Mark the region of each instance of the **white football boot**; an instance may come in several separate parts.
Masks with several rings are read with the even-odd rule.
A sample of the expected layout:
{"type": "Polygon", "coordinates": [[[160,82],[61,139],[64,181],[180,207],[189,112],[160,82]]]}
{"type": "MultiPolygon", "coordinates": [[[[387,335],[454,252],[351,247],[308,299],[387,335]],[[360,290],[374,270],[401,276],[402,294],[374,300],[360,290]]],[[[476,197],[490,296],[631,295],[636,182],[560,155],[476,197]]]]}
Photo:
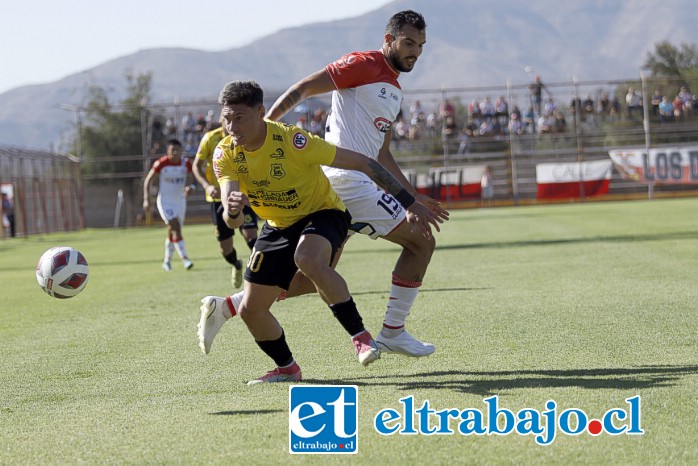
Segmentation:
{"type": "Polygon", "coordinates": [[[200,308],[201,312],[200,320],[197,327],[197,334],[201,351],[205,354],[209,354],[213,341],[223,324],[230,318],[231,314],[225,298],[213,296],[207,296],[201,300],[202,304],[200,308]]]}
{"type": "Polygon", "coordinates": [[[392,338],[386,337],[380,332],[375,340],[382,353],[389,353],[401,354],[412,357],[421,357],[431,355],[435,350],[435,346],[430,343],[425,343],[420,341],[415,338],[405,330],[398,335],[392,338]]]}

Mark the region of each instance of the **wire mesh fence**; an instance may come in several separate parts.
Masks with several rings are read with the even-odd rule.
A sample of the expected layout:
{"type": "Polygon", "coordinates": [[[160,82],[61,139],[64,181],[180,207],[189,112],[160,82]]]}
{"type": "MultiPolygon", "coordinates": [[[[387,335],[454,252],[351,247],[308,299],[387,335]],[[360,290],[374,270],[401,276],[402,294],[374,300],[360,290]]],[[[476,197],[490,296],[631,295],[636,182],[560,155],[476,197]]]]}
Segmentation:
{"type": "MultiPolygon", "coordinates": [[[[406,176],[419,191],[441,200],[452,208],[535,203],[698,195],[698,100],[686,82],[676,79],[651,79],[641,76],[635,80],[545,82],[529,75],[529,82],[521,84],[504,83],[487,87],[405,91],[402,112],[392,126],[391,149],[406,176]]],[[[80,154],[79,158],[13,148],[0,149],[3,190],[14,192],[18,235],[91,227],[131,226],[145,223],[149,216],[142,211],[142,182],[153,161],[163,154],[167,138],[175,137],[184,142],[186,155],[193,157],[204,132],[217,126],[218,104],[209,101],[177,102],[141,107],[142,153],[105,157],[98,154],[80,154]]],[[[323,137],[330,95],[308,100],[285,116],[285,121],[323,137]]],[[[209,221],[209,208],[200,189],[189,197],[187,222],[209,221]]],[[[265,104],[270,105],[280,93],[270,93],[265,104]]],[[[77,122],[81,122],[80,108],[75,108],[77,122]]]]}

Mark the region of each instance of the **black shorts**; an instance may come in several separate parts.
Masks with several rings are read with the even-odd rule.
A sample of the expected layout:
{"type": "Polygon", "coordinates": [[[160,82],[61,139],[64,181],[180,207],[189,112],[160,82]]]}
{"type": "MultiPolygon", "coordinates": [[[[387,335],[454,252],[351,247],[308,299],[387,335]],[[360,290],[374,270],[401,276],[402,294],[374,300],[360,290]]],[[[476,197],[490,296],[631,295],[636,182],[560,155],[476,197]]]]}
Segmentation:
{"type": "Polygon", "coordinates": [[[277,286],[287,290],[290,283],[298,268],[295,262],[294,255],[301,236],[308,234],[320,235],[328,240],[332,247],[331,264],[337,251],[342,245],[346,239],[351,217],[348,212],[334,209],[329,209],[316,212],[305,217],[287,228],[281,229],[271,227],[265,222],[249,259],[244,277],[248,282],[262,285],[277,286]]]}
{"type": "MultiPolygon", "coordinates": [[[[215,234],[218,242],[231,238],[234,234],[234,230],[228,227],[223,218],[224,207],[220,201],[215,201],[211,203],[211,216],[212,222],[215,227],[215,234]]],[[[248,229],[257,229],[258,217],[248,205],[243,208],[244,221],[239,230],[248,229]]]]}

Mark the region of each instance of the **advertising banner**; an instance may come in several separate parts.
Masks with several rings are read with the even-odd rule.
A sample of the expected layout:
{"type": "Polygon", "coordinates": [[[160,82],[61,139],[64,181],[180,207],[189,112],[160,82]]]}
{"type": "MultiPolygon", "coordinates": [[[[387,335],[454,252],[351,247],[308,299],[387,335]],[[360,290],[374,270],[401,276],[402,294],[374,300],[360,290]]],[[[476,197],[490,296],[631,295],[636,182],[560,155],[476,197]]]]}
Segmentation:
{"type": "Polygon", "coordinates": [[[698,184],[698,145],[679,148],[660,148],[647,150],[641,149],[625,149],[609,151],[610,158],[618,171],[624,179],[645,183],[678,184],[698,184]]]}

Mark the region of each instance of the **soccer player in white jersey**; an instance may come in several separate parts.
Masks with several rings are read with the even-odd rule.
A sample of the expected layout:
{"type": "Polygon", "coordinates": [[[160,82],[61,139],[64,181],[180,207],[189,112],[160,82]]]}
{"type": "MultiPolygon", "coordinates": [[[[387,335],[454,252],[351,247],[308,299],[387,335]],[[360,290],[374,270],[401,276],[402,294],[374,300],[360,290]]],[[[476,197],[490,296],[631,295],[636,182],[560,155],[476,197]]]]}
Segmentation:
{"type": "Polygon", "coordinates": [[[162,268],[167,272],[172,271],[171,262],[173,250],[176,250],[186,270],[193,268],[193,262],[188,258],[182,232],[186,210],[186,198],[188,193],[192,188],[192,165],[191,161],[182,157],[182,145],[177,139],[170,139],[167,144],[167,154],[155,161],[145,179],[143,187],[143,207],[146,212],[150,210],[151,187],[153,180],[159,179],[159,189],[157,197],[157,205],[160,215],[167,226],[167,235],[165,243],[165,254],[162,268]]]}
{"type": "MultiPolygon", "coordinates": [[[[368,155],[382,164],[403,186],[413,196],[432,209],[440,218],[447,219],[449,214],[433,199],[417,193],[402,173],[390,150],[391,126],[400,111],[402,100],[402,91],[398,81],[400,73],[412,70],[426,43],[426,24],[421,14],[407,9],[393,15],[387,23],[381,50],[350,53],[294,84],[277,100],[266,115],[269,120],[278,120],[304,100],[312,96],[332,92],[332,105],[325,139],[335,145],[368,155]]],[[[383,326],[376,340],[382,352],[402,354],[415,357],[431,355],[435,349],[433,344],[421,342],[405,330],[405,321],[414,303],[435,247],[435,239],[430,235],[423,235],[406,221],[407,214],[393,196],[375,187],[369,178],[360,172],[329,167],[324,168],[333,188],[344,202],[352,216],[352,231],[365,234],[373,239],[384,238],[403,247],[392,274],[391,290],[383,326]]],[[[307,280],[299,279],[289,292],[289,296],[313,291],[307,280]]]]}

